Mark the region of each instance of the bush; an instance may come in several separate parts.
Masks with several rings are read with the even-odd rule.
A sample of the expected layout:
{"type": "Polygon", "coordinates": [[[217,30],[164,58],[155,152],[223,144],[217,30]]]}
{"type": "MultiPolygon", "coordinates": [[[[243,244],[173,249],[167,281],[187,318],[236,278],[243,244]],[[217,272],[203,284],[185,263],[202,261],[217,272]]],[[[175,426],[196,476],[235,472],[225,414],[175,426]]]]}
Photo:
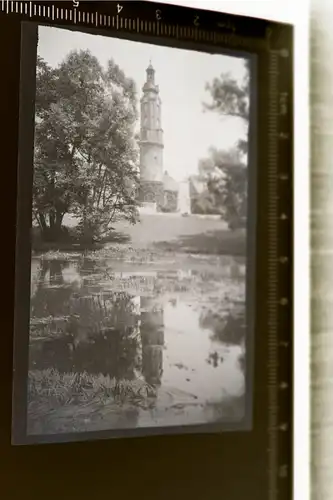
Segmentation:
{"type": "Polygon", "coordinates": [[[136,400],[143,400],[156,395],[155,389],[150,385],[144,381],[139,379],[133,381],[123,380],[117,380],[101,374],[97,375],[92,375],[85,372],[81,373],[61,373],[57,370],[53,369],[47,369],[45,370],[33,370],[29,371],[28,384],[28,394],[29,402],[49,403],[50,406],[59,405],[64,405],[72,403],[87,403],[98,400],[102,402],[110,398],[119,402],[127,402],[136,400]]]}

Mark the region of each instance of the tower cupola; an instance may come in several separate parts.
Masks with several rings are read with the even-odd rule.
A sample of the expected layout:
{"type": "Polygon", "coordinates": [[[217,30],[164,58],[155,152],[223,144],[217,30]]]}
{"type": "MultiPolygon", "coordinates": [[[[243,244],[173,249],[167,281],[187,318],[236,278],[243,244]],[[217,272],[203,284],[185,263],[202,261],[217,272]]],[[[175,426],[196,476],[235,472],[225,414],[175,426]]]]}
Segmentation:
{"type": "Polygon", "coordinates": [[[151,63],[151,61],[150,59],[149,65],[146,70],[147,78],[147,82],[155,84],[155,71],[151,63]]]}

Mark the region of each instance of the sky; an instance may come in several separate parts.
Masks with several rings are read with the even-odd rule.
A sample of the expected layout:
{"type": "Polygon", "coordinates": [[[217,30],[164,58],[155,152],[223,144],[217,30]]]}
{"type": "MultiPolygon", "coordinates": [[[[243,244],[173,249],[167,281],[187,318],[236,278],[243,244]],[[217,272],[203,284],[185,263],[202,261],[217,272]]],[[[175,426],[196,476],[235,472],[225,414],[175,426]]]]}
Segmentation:
{"type": "Polygon", "coordinates": [[[178,181],[197,173],[199,159],[209,156],[210,146],[225,150],[233,147],[238,140],[244,137],[244,124],[239,118],[223,117],[211,111],[203,112],[203,102],[210,102],[210,95],[205,89],[205,84],[224,73],[230,73],[233,78],[240,82],[244,75],[244,61],[240,58],[216,54],[210,54],[149,44],[61,29],[39,26],[39,35],[38,54],[53,67],[57,66],[71,50],[89,49],[104,67],[111,57],[129,77],[135,81],[138,93],[138,102],[142,95],[141,90],[146,78],[146,70],[150,60],[155,70],[155,83],[159,85],[162,104],[162,127],[164,134],[163,168],[178,181]]]}

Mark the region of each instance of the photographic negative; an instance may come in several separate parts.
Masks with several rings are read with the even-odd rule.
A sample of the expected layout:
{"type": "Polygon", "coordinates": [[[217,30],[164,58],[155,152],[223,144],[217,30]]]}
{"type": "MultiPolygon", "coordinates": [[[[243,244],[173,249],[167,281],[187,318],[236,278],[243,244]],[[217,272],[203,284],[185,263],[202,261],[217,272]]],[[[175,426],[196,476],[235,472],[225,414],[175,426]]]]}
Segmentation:
{"type": "MultiPolygon", "coordinates": [[[[254,59],[247,54],[206,52],[111,37],[62,28],[39,25],[38,30],[31,205],[30,291],[29,304],[26,433],[32,443],[44,439],[61,441],[70,436],[104,432],[114,435],[208,431],[246,430],[251,428],[252,323],[254,294],[249,277],[253,273],[254,259],[248,228],[255,225],[254,199],[249,196],[249,180],[254,176],[255,164],[249,159],[255,148],[252,141],[254,59]]],[[[17,200],[21,209],[26,200],[17,200]]]]}

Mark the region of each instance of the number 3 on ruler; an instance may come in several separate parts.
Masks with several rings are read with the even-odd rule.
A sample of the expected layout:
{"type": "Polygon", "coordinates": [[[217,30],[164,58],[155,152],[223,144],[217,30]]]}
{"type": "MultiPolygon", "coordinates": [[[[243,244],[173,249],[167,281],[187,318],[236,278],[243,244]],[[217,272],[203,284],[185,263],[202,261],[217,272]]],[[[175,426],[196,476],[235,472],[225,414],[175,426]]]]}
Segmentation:
{"type": "Polygon", "coordinates": [[[161,20],[162,18],[161,14],[162,14],[161,10],[156,10],[156,18],[157,20],[161,20]]]}

